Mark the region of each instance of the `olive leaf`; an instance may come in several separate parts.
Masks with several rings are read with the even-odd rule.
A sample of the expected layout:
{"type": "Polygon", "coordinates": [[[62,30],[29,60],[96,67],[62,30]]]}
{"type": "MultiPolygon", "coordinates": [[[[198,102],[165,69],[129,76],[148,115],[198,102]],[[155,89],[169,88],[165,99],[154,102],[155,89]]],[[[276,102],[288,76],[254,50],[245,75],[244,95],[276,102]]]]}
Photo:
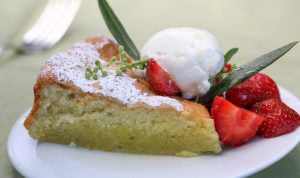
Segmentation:
{"type": "Polygon", "coordinates": [[[224,60],[225,64],[229,62],[233,56],[237,53],[239,49],[237,48],[233,48],[229,50],[228,50],[224,56],[224,60]]]}
{"type": "Polygon", "coordinates": [[[277,60],[281,57],[297,44],[299,42],[293,42],[291,43],[286,45],[261,56],[246,64],[240,67],[233,71],[224,78],[222,79],[220,83],[215,85],[211,87],[207,93],[203,96],[198,97],[197,102],[204,104],[206,104],[210,102],[214,99],[215,96],[220,95],[224,92],[233,87],[239,84],[255,74],[268,66],[277,60]]]}
{"type": "Polygon", "coordinates": [[[120,21],[106,0],[98,0],[98,4],[103,17],[105,21],[108,28],[114,37],[118,42],[120,45],[124,46],[124,47],[128,54],[136,60],[138,60],[140,59],[140,55],[138,50],[136,47],[128,34],[120,21]]]}

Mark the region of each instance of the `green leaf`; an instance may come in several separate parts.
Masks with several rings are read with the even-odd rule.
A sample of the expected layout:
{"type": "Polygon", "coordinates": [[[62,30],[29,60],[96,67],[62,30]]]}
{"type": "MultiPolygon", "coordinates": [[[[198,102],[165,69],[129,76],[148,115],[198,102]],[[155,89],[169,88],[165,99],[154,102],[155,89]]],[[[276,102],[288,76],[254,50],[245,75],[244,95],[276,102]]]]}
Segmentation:
{"type": "Polygon", "coordinates": [[[138,50],[131,39],[123,26],[116,15],[115,14],[110,6],[107,2],[106,0],[98,0],[98,4],[104,19],[108,28],[114,37],[118,42],[121,45],[125,47],[125,49],[131,57],[132,57],[136,60],[140,59],[140,55],[138,50]]]}
{"type": "Polygon", "coordinates": [[[239,49],[237,48],[233,48],[229,50],[228,50],[226,54],[224,56],[224,60],[225,64],[229,62],[233,56],[237,53],[239,49]]]}
{"type": "Polygon", "coordinates": [[[293,42],[275,50],[263,55],[248,63],[238,68],[226,76],[219,84],[212,86],[208,92],[203,96],[198,98],[197,102],[204,104],[208,103],[213,100],[215,96],[220,95],[224,92],[233,87],[239,84],[271,64],[281,57],[299,42],[293,42]]]}

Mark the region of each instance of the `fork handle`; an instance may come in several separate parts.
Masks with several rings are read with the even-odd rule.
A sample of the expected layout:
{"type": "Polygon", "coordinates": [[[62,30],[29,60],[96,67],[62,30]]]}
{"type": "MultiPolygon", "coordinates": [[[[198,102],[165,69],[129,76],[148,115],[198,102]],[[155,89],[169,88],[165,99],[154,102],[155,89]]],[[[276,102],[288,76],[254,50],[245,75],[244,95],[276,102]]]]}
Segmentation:
{"type": "Polygon", "coordinates": [[[14,56],[17,52],[16,48],[15,50],[14,48],[1,46],[0,49],[0,65],[5,63],[14,56]]]}

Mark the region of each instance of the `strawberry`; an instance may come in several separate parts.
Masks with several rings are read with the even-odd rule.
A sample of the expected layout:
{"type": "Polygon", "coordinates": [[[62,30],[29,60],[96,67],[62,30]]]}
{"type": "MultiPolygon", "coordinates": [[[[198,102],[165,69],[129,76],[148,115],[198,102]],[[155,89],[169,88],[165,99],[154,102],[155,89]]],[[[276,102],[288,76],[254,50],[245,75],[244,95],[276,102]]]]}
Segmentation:
{"type": "Polygon", "coordinates": [[[180,93],[180,90],[176,83],[172,80],[171,76],[159,65],[155,59],[150,59],[147,65],[147,69],[146,76],[147,80],[150,84],[154,92],[155,92],[160,95],[172,96],[176,95],[180,93]]]}
{"type": "Polygon", "coordinates": [[[226,99],[227,99],[234,104],[240,107],[249,108],[254,104],[261,101],[272,98],[275,98],[280,100],[280,96],[278,88],[275,82],[268,76],[264,74],[258,73],[257,74],[251,77],[242,83],[232,88],[226,92],[226,99]]]}
{"type": "Polygon", "coordinates": [[[225,64],[225,67],[224,65],[226,72],[227,73],[228,73],[232,71],[232,65],[230,64],[225,64]]]}
{"type": "Polygon", "coordinates": [[[214,79],[214,84],[219,84],[222,79],[227,75],[232,72],[232,71],[235,67],[235,65],[229,64],[225,64],[222,70],[214,79]]]}
{"type": "Polygon", "coordinates": [[[251,110],[256,113],[264,117],[264,120],[258,131],[259,136],[267,138],[279,136],[290,132],[296,129],[300,124],[300,117],[298,113],[292,109],[287,106],[287,105],[276,99],[271,99],[261,102],[257,103],[253,106],[251,110]]]}
{"type": "Polygon", "coordinates": [[[225,144],[231,146],[238,146],[243,144],[249,141],[253,137],[254,137],[259,127],[263,121],[263,117],[260,116],[252,112],[242,108],[237,107],[222,97],[216,96],[213,101],[211,113],[214,120],[216,130],[218,133],[221,141],[225,144]]]}

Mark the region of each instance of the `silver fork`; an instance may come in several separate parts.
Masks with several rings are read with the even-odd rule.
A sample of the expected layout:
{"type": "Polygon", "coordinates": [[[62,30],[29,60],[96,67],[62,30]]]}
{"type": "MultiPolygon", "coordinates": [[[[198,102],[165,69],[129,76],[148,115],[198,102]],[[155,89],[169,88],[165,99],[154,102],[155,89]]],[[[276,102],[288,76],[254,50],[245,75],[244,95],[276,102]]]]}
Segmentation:
{"type": "Polygon", "coordinates": [[[64,35],[71,24],[81,4],[81,0],[48,0],[48,1],[41,15],[29,30],[24,33],[21,38],[20,42],[4,45],[6,46],[0,46],[0,63],[6,61],[14,55],[18,53],[23,53],[38,52],[43,50],[48,49],[55,45],[64,35]]]}

